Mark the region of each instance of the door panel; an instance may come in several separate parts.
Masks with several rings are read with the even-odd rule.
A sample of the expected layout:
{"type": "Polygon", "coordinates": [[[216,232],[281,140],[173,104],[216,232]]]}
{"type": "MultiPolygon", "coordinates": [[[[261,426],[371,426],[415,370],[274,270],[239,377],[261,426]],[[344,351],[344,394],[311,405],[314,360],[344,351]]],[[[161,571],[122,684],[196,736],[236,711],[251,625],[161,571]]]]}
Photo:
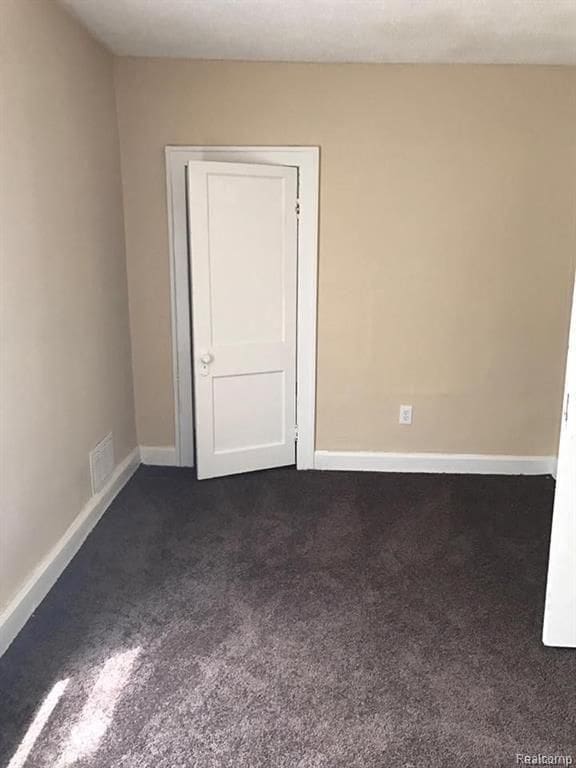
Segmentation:
{"type": "Polygon", "coordinates": [[[297,170],[290,167],[217,162],[191,162],[188,167],[195,401],[198,478],[204,478],[295,463],[296,365],[297,202],[297,170]]]}
{"type": "Polygon", "coordinates": [[[284,267],[285,247],[283,191],[284,179],[240,176],[213,176],[208,181],[208,234],[210,245],[210,254],[213,344],[235,344],[285,341],[283,300],[286,276],[284,267]]]}
{"type": "Polygon", "coordinates": [[[214,411],[214,447],[216,453],[251,448],[283,445],[286,439],[283,411],[276,405],[285,399],[284,384],[285,376],[284,371],[268,371],[268,372],[244,374],[235,376],[224,376],[213,379],[214,411]],[[253,398],[259,405],[258,418],[254,418],[252,413],[247,408],[238,408],[239,403],[249,402],[253,398]]]}
{"type": "Polygon", "coordinates": [[[575,285],[566,376],[566,389],[564,399],[552,528],[543,638],[545,645],[564,647],[576,647],[576,289],[575,285]]]}

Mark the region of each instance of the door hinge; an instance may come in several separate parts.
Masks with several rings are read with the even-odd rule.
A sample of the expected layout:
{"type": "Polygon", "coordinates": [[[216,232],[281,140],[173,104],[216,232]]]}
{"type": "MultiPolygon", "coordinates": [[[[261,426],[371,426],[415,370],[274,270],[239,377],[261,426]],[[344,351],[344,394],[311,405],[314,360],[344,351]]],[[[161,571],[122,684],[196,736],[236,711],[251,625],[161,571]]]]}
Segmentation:
{"type": "Polygon", "coordinates": [[[296,423],[294,426],[294,439],[296,443],[298,441],[299,433],[298,426],[296,423]]]}
{"type": "Polygon", "coordinates": [[[565,410],[564,415],[565,423],[568,423],[569,419],[570,398],[570,392],[568,392],[566,398],[565,410]]]}
{"type": "Polygon", "coordinates": [[[301,201],[297,200],[295,206],[296,215],[299,216],[300,214],[300,202],[301,201]]]}

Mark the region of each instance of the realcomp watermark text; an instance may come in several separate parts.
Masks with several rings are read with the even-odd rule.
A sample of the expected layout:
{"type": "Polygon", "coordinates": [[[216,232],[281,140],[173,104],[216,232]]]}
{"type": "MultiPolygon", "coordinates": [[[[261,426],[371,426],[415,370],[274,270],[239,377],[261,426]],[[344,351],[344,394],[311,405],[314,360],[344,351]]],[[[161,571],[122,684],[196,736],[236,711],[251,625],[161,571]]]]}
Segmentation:
{"type": "Polygon", "coordinates": [[[569,766],[573,765],[573,756],[566,754],[563,755],[559,754],[549,755],[551,754],[528,754],[516,753],[516,765],[532,765],[569,766]]]}

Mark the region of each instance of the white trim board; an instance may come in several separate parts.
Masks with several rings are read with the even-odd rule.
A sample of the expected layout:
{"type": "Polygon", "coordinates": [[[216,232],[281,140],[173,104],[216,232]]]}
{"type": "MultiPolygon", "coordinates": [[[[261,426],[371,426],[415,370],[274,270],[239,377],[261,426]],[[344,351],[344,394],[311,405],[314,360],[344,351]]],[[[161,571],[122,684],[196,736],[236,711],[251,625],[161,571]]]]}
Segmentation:
{"type": "Polygon", "coordinates": [[[406,473],[436,473],[504,475],[555,475],[557,459],[553,456],[522,456],[470,454],[408,453],[396,453],[353,451],[337,451],[317,450],[314,459],[314,468],[320,470],[339,470],[406,473]]]}
{"type": "Polygon", "coordinates": [[[299,196],[300,208],[298,237],[297,416],[299,435],[297,447],[297,469],[312,469],[314,464],[316,382],[316,352],[319,162],[319,147],[225,146],[166,146],[166,164],[171,287],[172,348],[175,413],[175,446],[177,466],[194,466],[194,452],[192,377],[192,344],[190,328],[190,297],[185,179],[187,163],[196,160],[225,161],[297,166],[299,173],[299,196]]]}
{"type": "Polygon", "coordinates": [[[53,586],[111,503],[137,469],[140,463],[139,449],[135,448],[116,468],[111,478],[101,492],[92,496],[57,543],[38,565],[20,590],[0,615],[0,656],[4,653],[53,586]]]}
{"type": "Polygon", "coordinates": [[[178,466],[176,450],[175,446],[140,446],[140,457],[141,461],[144,465],[155,466],[178,466]]]}
{"type": "MultiPolygon", "coordinates": [[[[314,455],[314,469],[322,470],[364,471],[410,473],[496,474],[511,475],[551,475],[555,478],[557,460],[556,456],[522,456],[475,454],[403,453],[370,452],[362,451],[335,451],[317,450],[314,455]]],[[[177,466],[175,446],[140,446],[141,460],[143,464],[153,466],[177,466]]]]}

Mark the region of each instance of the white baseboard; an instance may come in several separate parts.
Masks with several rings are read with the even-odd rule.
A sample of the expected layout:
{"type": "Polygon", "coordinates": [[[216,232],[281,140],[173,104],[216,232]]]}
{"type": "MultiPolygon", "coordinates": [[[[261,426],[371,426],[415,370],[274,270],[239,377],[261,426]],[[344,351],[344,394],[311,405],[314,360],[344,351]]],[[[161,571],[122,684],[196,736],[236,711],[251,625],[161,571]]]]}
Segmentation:
{"type": "Polygon", "coordinates": [[[116,468],[112,476],[102,491],[89,500],[58,542],[36,568],[20,590],[0,615],[0,656],[4,653],[52,587],[81,546],[88,535],[117,495],[139,466],[140,460],[139,449],[135,448],[116,468]]]}
{"type": "Polygon", "coordinates": [[[177,466],[176,459],[176,450],[175,446],[140,446],[140,458],[142,463],[146,465],[159,466],[177,466]]]}
{"type": "MultiPolygon", "coordinates": [[[[557,460],[555,456],[521,456],[470,454],[404,453],[394,453],[355,451],[333,451],[317,450],[314,455],[314,469],[411,473],[495,474],[510,475],[551,475],[555,477],[557,460]]],[[[142,464],[154,466],[177,466],[176,457],[176,450],[174,446],[140,446],[140,456],[142,464]]]]}
{"type": "Polygon", "coordinates": [[[555,475],[557,459],[553,456],[523,456],[468,454],[404,453],[395,453],[352,451],[333,451],[319,450],[315,452],[314,468],[321,470],[340,470],[409,473],[495,474],[504,475],[555,475]]]}

